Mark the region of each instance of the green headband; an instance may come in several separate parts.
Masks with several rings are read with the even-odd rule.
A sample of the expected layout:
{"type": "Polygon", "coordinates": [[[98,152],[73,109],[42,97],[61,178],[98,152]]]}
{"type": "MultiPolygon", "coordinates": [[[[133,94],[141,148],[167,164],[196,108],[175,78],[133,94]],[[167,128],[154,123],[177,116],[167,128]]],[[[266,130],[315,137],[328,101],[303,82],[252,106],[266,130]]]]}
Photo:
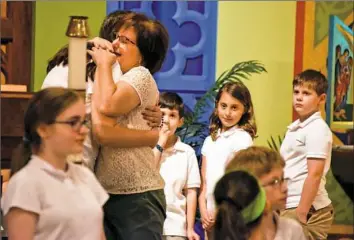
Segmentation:
{"type": "Polygon", "coordinates": [[[241,214],[246,224],[247,224],[254,221],[255,220],[263,213],[265,207],[266,201],[266,195],[264,190],[261,186],[260,189],[260,190],[256,197],[254,199],[246,208],[242,209],[241,214]]]}

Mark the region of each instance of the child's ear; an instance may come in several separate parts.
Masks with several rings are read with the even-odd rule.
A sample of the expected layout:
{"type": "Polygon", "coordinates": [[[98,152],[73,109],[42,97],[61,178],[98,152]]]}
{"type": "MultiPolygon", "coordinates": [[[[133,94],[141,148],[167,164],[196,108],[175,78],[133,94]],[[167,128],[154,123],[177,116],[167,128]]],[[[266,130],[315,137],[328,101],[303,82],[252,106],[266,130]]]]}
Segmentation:
{"type": "Polygon", "coordinates": [[[48,125],[44,124],[41,123],[37,128],[37,132],[41,139],[47,138],[50,134],[50,130],[48,125]]]}
{"type": "Polygon", "coordinates": [[[323,104],[326,102],[326,94],[324,93],[320,95],[320,103],[323,104]]]}
{"type": "Polygon", "coordinates": [[[183,117],[179,119],[179,122],[178,127],[182,127],[182,126],[184,123],[184,117],[183,117]]]}

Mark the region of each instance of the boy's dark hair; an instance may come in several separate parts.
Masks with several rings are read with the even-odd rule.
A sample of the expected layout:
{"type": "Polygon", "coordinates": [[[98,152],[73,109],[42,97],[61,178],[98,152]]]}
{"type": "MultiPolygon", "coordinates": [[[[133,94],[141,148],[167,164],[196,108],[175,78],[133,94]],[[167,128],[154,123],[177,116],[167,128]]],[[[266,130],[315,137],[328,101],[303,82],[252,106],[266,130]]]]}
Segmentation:
{"type": "Polygon", "coordinates": [[[318,71],[311,69],[307,69],[301,73],[296,76],[293,81],[293,88],[300,85],[300,86],[304,84],[311,89],[312,89],[316,92],[318,96],[324,93],[327,93],[328,86],[328,82],[325,76],[319,71],[318,71]]]}
{"type": "Polygon", "coordinates": [[[165,92],[160,94],[159,105],[162,108],[167,108],[171,110],[178,110],[180,119],[181,118],[184,117],[184,105],[183,100],[177,93],[171,92],[165,92]]]}

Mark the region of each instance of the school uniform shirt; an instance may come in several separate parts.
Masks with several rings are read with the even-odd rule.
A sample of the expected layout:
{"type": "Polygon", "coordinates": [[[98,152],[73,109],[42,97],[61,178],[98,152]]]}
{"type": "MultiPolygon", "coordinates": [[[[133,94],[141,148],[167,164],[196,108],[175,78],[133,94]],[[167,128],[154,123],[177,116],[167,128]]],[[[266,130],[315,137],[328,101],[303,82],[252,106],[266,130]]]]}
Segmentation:
{"type": "Polygon", "coordinates": [[[316,112],[303,122],[297,120],[288,126],[288,130],[281,146],[280,153],[285,161],[284,175],[290,179],[288,183],[288,196],[286,204],[286,208],[296,208],[299,204],[305,180],[308,175],[307,160],[309,158],[315,158],[325,161],[325,166],[317,194],[312,205],[317,210],[325,207],[329,205],[331,201],[325,188],[326,180],[326,175],[329,169],[331,161],[332,141],[332,132],[326,123],[322,118],[320,112],[316,112]]]}
{"type": "Polygon", "coordinates": [[[188,145],[184,143],[178,138],[178,140],[172,148],[167,149],[162,153],[161,162],[160,173],[165,182],[164,190],[166,199],[166,219],[164,223],[163,235],[172,236],[181,236],[186,237],[187,235],[186,229],[187,229],[186,213],[187,209],[187,200],[184,191],[190,188],[199,188],[201,182],[199,169],[197,160],[194,149],[188,145]]]}
{"type": "Polygon", "coordinates": [[[100,239],[103,227],[103,213],[102,206],[108,200],[108,195],[98,182],[92,172],[86,167],[68,162],[68,169],[66,172],[57,169],[34,154],[28,164],[11,178],[6,191],[3,197],[2,208],[5,216],[11,208],[16,207],[39,215],[34,235],[34,240],[47,240],[51,239],[60,240],[95,240],[100,239]]]}
{"type": "MultiPolygon", "coordinates": [[[[93,86],[94,84],[92,79],[89,76],[86,85],[86,94],[85,101],[88,124],[89,131],[86,138],[85,137],[83,153],[78,158],[82,159],[85,164],[92,170],[94,169],[95,162],[98,155],[99,147],[98,143],[94,139],[91,129],[91,99],[93,91],[93,86]]],[[[54,67],[46,76],[42,85],[42,89],[50,87],[59,87],[68,88],[68,73],[69,69],[68,65],[65,66],[62,64],[54,67]]],[[[116,84],[122,75],[119,63],[115,63],[112,68],[113,80],[116,84]]]]}
{"type": "Polygon", "coordinates": [[[306,239],[302,226],[296,221],[290,218],[282,217],[277,216],[279,215],[274,215],[275,221],[277,227],[276,234],[274,240],[306,240],[306,239]]]}
{"type": "Polygon", "coordinates": [[[222,133],[218,132],[217,138],[214,142],[209,135],[205,140],[201,151],[202,155],[206,157],[206,191],[207,209],[211,211],[215,211],[214,189],[217,182],[224,174],[226,165],[234,153],[240,150],[245,149],[252,145],[253,145],[253,140],[249,133],[242,129],[235,126],[226,131],[222,133]]]}

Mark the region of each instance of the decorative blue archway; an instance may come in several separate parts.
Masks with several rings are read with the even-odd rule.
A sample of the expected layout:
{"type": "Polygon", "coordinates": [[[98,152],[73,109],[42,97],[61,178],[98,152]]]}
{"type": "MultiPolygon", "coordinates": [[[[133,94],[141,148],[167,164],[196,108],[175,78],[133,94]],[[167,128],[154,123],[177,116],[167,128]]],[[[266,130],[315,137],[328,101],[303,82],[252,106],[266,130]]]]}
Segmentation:
{"type": "Polygon", "coordinates": [[[169,32],[170,38],[170,45],[167,58],[160,72],[156,73],[154,76],[161,92],[168,91],[176,92],[182,96],[188,109],[193,109],[196,100],[208,90],[215,81],[216,51],[217,17],[217,13],[218,5],[217,1],[117,1],[115,2],[107,1],[107,14],[117,10],[130,10],[144,13],[150,17],[160,20],[165,25],[169,32]]]}

